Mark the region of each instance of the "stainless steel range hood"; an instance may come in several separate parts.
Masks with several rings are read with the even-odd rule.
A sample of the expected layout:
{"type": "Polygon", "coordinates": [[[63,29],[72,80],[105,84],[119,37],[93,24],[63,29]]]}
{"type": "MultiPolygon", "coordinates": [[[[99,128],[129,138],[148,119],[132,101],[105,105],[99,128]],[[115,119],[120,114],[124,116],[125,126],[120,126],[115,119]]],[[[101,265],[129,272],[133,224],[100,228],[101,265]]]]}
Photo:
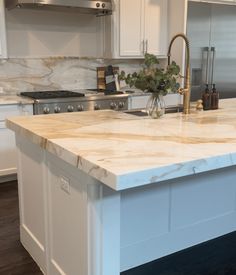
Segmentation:
{"type": "Polygon", "coordinates": [[[98,15],[107,15],[112,13],[112,7],[111,0],[95,1],[97,0],[5,0],[5,2],[6,8],[10,9],[17,8],[27,8],[48,9],[67,11],[71,11],[69,10],[75,11],[81,13],[86,13],[98,15]]]}

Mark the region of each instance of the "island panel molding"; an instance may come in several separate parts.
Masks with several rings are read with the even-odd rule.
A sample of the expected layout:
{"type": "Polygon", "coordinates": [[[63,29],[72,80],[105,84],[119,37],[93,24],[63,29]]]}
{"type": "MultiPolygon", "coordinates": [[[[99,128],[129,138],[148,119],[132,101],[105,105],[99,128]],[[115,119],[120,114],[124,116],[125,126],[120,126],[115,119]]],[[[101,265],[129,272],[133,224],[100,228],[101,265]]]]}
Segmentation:
{"type": "Polygon", "coordinates": [[[32,143],[28,143],[26,140],[22,139],[16,139],[16,143],[18,150],[18,186],[19,198],[20,220],[20,238],[23,245],[30,253],[33,259],[37,259],[36,261],[44,273],[47,271],[47,255],[48,254],[46,229],[47,221],[46,186],[46,177],[47,171],[44,163],[44,150],[36,145],[32,143]],[[33,156],[32,157],[37,149],[37,155],[33,156]]]}
{"type": "Polygon", "coordinates": [[[19,183],[20,205],[21,242],[33,257],[45,274],[92,275],[120,275],[120,272],[127,270],[189,247],[234,231],[236,227],[236,183],[235,166],[165,181],[119,191],[113,190],[83,171],[68,163],[25,138],[17,136],[17,144],[19,151],[19,183]],[[40,227],[36,225],[40,222],[40,227]]]}

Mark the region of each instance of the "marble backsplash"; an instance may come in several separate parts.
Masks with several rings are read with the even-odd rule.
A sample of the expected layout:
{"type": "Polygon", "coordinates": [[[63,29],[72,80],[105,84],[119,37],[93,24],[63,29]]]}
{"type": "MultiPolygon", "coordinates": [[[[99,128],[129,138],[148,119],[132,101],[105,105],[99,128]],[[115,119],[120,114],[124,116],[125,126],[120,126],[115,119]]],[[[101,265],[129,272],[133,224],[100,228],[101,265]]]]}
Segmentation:
{"type": "Polygon", "coordinates": [[[124,70],[127,72],[139,71],[142,61],[140,60],[111,60],[69,57],[53,57],[49,58],[29,58],[25,59],[21,58],[0,59],[0,89],[7,94],[16,94],[25,91],[37,91],[60,89],[66,89],[71,90],[80,89],[97,88],[97,81],[96,68],[100,66],[105,66],[110,64],[114,66],[119,66],[120,70],[124,70]]]}

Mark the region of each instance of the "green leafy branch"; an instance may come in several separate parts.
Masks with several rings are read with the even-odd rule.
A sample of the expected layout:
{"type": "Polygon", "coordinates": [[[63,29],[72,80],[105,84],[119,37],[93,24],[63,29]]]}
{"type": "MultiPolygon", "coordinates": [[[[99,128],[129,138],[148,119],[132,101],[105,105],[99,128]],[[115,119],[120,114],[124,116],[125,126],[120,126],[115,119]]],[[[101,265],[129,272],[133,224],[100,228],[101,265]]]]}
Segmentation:
{"type": "Polygon", "coordinates": [[[143,91],[148,92],[164,95],[171,92],[177,92],[179,88],[179,83],[177,82],[180,77],[180,67],[174,61],[165,69],[159,67],[159,61],[155,55],[150,54],[146,53],[145,56],[143,67],[139,72],[135,72],[131,74],[127,74],[122,70],[119,76],[119,80],[124,80],[129,87],[134,87],[143,91]]]}

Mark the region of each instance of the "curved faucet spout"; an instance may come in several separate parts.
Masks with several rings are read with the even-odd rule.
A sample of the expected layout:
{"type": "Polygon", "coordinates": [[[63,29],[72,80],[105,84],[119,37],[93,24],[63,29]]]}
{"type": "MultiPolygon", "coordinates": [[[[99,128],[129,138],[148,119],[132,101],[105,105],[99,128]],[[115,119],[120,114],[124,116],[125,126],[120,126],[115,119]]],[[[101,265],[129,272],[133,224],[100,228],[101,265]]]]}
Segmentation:
{"type": "Polygon", "coordinates": [[[185,34],[179,33],[180,34],[176,34],[171,40],[168,50],[168,65],[170,65],[171,50],[173,43],[176,39],[176,38],[180,37],[184,39],[186,46],[186,63],[185,80],[184,89],[180,89],[180,93],[182,93],[184,97],[183,102],[183,113],[185,114],[189,114],[190,112],[190,94],[191,90],[190,79],[190,46],[189,41],[185,34]]]}

